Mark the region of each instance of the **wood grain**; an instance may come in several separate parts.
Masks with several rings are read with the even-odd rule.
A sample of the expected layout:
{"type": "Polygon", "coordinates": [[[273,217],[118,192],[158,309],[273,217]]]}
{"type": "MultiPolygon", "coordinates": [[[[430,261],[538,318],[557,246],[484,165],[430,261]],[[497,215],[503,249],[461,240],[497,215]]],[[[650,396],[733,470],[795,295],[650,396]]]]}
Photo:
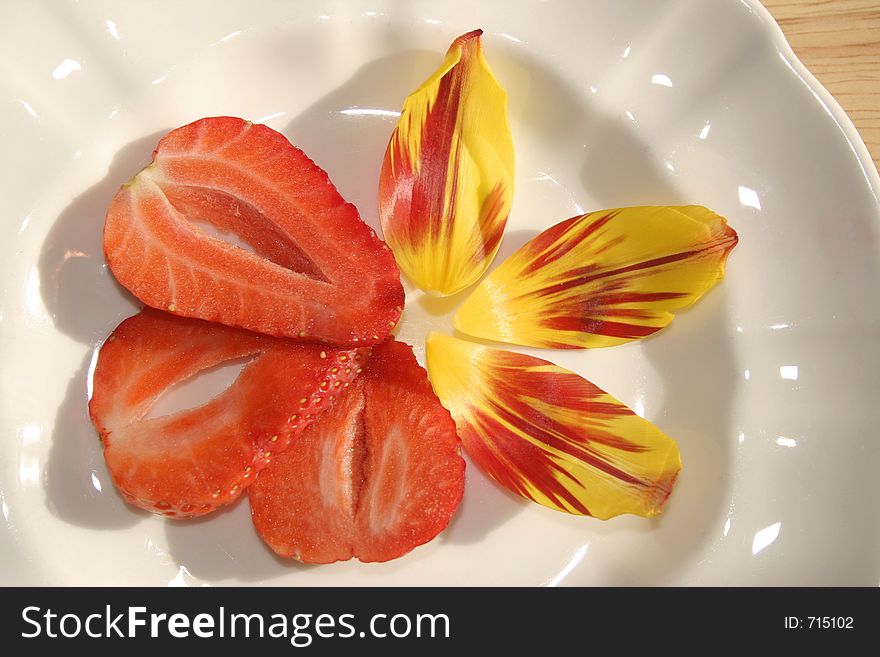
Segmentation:
{"type": "Polygon", "coordinates": [[[762,0],[765,6],[776,19],[797,56],[846,111],[865,142],[876,166],[880,167],[880,2],[876,0],[762,0]]]}

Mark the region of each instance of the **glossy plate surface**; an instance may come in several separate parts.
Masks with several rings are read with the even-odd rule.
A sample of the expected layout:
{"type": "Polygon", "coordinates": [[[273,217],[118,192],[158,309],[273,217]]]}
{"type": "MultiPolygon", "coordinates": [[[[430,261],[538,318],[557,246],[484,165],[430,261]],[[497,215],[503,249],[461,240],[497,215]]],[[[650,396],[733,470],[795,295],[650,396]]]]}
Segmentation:
{"type": "MultiPolygon", "coordinates": [[[[0,206],[0,502],[0,582],[7,584],[525,585],[782,584],[877,585],[880,574],[878,490],[880,326],[877,173],[849,120],[793,55],[766,11],[752,0],[638,0],[448,3],[381,0],[270,2],[36,3],[21,0],[0,8],[0,123],[6,163],[0,206]],[[436,68],[453,37],[477,27],[485,29],[484,48],[495,73],[508,92],[516,156],[516,196],[498,262],[540,230],[585,210],[644,204],[703,204],[727,217],[740,236],[724,282],[665,330],[639,343],[588,352],[533,352],[587,377],[679,440],[684,468],[664,516],[651,521],[626,516],[607,522],[565,515],[513,498],[470,467],[463,507],[442,537],[389,564],[303,567],[276,559],[252,531],[246,501],[214,517],[183,524],[148,516],[124,505],[112,485],[86,412],[86,380],[95,345],[137,307],[106,270],[99,240],[105,210],[116,189],[148,162],[159,135],[204,115],[238,115],[280,130],[318,162],[372,225],[377,226],[377,181],[384,150],[405,96],[436,68]]],[[[460,300],[432,301],[410,291],[400,335],[423,351],[427,330],[451,330],[451,312],[460,300]]]]}

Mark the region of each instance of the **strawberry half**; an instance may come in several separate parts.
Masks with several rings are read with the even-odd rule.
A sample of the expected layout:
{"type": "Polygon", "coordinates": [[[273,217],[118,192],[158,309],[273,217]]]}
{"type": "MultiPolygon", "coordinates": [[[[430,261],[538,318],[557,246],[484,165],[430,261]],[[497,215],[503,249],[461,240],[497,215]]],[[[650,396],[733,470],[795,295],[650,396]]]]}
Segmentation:
{"type": "Polygon", "coordinates": [[[108,209],[103,236],[106,260],[118,281],[147,305],[183,316],[204,319],[272,335],[349,345],[378,343],[387,336],[399,318],[405,297],[393,255],[370,227],[361,220],[355,207],[342,199],[325,172],[277,131],[235,117],[205,118],[170,132],[157,144],[152,163],[119,190],[108,209]],[[231,233],[254,252],[209,233],[231,233]]]}
{"type": "Polygon", "coordinates": [[[277,554],[309,563],[327,563],[356,557],[365,562],[391,560],[434,538],[449,522],[462,497],[465,467],[454,422],[447,410],[442,407],[408,345],[392,340],[374,348],[362,374],[335,405],[304,433],[292,446],[259,475],[249,491],[254,524],[262,538],[277,554]]]}
{"type": "Polygon", "coordinates": [[[146,510],[172,517],[200,516],[236,499],[259,471],[320,415],[357,375],[369,349],[336,350],[262,335],[247,331],[146,309],[121,323],[100,349],[94,372],[89,412],[104,445],[104,455],[115,484],[127,501],[146,510]],[[147,417],[162,393],[205,370],[228,361],[249,358],[237,379],[224,391],[198,407],[159,417],[147,417]]]}

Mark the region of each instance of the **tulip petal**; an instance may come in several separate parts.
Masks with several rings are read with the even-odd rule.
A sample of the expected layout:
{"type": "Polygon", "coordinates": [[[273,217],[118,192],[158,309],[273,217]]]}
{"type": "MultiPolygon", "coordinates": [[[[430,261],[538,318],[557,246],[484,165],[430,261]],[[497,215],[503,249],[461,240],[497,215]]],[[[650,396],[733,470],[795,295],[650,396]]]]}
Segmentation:
{"type": "Polygon", "coordinates": [[[455,39],[439,69],[406,100],[401,116],[387,149],[380,176],[379,194],[382,229],[402,271],[421,289],[440,295],[451,295],[476,282],[489,266],[499,247],[512,201],[514,155],[506,108],[506,95],[489,68],[480,45],[481,29],[455,39]]]}
{"type": "Polygon", "coordinates": [[[659,515],[682,465],[675,441],[596,386],[576,374],[541,359],[433,333],[427,339],[427,364],[435,392],[454,418],[463,445],[470,458],[493,479],[515,493],[543,505],[565,512],[605,519],[626,513],[649,517],[659,515]]]}
{"type": "Polygon", "coordinates": [[[723,277],[727,257],[739,238],[722,217],[701,206],[675,207],[639,207],[599,211],[568,219],[546,230],[519,249],[478,286],[460,308],[454,320],[456,328],[473,336],[520,345],[553,348],[607,347],[645,337],[665,327],[673,318],[672,311],[691,305],[723,277]]]}

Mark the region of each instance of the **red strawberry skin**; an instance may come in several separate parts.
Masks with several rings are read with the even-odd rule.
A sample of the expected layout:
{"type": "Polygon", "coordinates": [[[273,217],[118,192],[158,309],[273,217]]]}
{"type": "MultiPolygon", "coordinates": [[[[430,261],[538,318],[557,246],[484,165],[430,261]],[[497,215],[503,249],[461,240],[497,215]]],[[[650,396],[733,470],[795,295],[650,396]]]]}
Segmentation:
{"type": "Polygon", "coordinates": [[[101,438],[106,462],[116,486],[127,501],[146,510],[176,518],[200,516],[235,500],[265,466],[323,413],[354,378],[369,349],[340,350],[275,338],[213,323],[179,317],[149,308],[123,322],[101,347],[93,377],[89,412],[101,438]],[[211,367],[238,358],[251,358],[235,381],[227,389],[201,406],[160,417],[146,417],[163,392],[211,367]]]}
{"type": "Polygon", "coordinates": [[[448,524],[463,495],[465,466],[453,419],[441,405],[408,345],[390,340],[375,348],[361,375],[336,405],[300,436],[296,442],[268,468],[262,471],[249,491],[253,521],[261,537],[277,554],[309,563],[327,563],[355,557],[368,563],[392,560],[433,539],[448,524]]]}
{"type": "Polygon", "coordinates": [[[204,118],[170,132],[157,144],[152,163],[121,188],[112,201],[105,220],[103,239],[106,259],[117,280],[147,305],[179,315],[223,323],[271,335],[355,346],[383,341],[400,318],[405,297],[392,252],[360,218],[355,207],[345,202],[324,172],[277,131],[233,117],[204,118]],[[214,232],[232,233],[251,247],[253,252],[214,236],[199,225],[209,225],[214,232]]]}

